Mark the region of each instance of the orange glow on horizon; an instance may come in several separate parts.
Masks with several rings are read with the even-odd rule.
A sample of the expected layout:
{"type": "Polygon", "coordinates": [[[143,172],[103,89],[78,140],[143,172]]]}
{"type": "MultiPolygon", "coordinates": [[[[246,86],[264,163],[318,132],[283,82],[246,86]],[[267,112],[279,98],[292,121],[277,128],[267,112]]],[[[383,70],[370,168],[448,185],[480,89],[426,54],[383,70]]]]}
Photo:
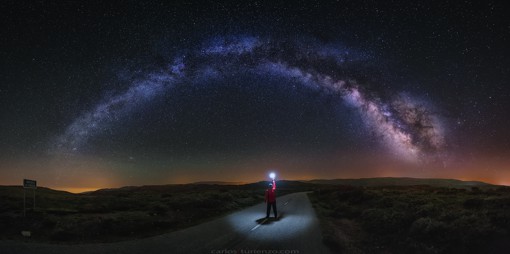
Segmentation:
{"type": "MultiPolygon", "coordinates": [[[[501,178],[475,177],[477,176],[469,177],[468,176],[462,177],[454,177],[449,175],[428,177],[418,177],[402,174],[383,173],[371,176],[360,176],[358,177],[351,175],[343,177],[340,176],[327,178],[321,177],[315,177],[312,175],[297,174],[280,178],[280,180],[293,180],[297,181],[301,180],[304,181],[318,179],[362,179],[366,178],[389,177],[396,177],[394,178],[403,177],[418,178],[425,179],[432,178],[455,179],[463,181],[478,181],[496,185],[510,186],[510,178],[501,179],[501,178]]],[[[91,187],[70,187],[48,186],[40,186],[43,187],[47,187],[56,190],[60,190],[76,194],[108,188],[119,188],[123,186],[113,186],[91,187]]],[[[221,182],[223,181],[218,179],[210,180],[197,180],[195,181],[190,181],[176,182],[176,181],[165,183],[143,184],[135,184],[135,186],[150,185],[182,184],[189,184],[197,182],[212,182],[216,181],[221,182]]],[[[235,185],[239,185],[252,183],[267,180],[264,178],[253,178],[236,181],[224,181],[235,185]]]]}
{"type": "MultiPolygon", "coordinates": [[[[306,178],[292,178],[279,179],[282,180],[301,181],[305,181],[317,179],[359,179],[385,177],[393,177],[397,178],[401,177],[405,177],[421,179],[435,179],[433,178],[442,179],[455,179],[463,181],[478,181],[490,184],[497,185],[510,186],[510,180],[507,179],[503,180],[504,179],[497,180],[485,178],[468,178],[460,177],[462,178],[444,177],[418,177],[399,175],[395,175],[385,174],[384,176],[352,177],[321,178],[310,176],[306,178]]],[[[124,186],[105,186],[103,187],[49,187],[52,189],[65,191],[76,194],[85,192],[94,191],[101,189],[112,188],[119,188],[124,186]]],[[[190,184],[198,182],[223,182],[219,180],[198,180],[198,181],[165,183],[161,184],[148,184],[150,185],[183,184],[190,184]]],[[[249,184],[252,183],[267,180],[265,179],[257,179],[253,181],[223,181],[230,184],[237,185],[249,184]]],[[[138,186],[142,186],[142,184],[138,186]]]]}
{"type": "Polygon", "coordinates": [[[165,172],[160,171],[155,175],[126,175],[123,165],[114,165],[106,164],[102,161],[85,158],[78,158],[70,162],[61,162],[31,160],[18,164],[11,162],[7,162],[0,166],[0,185],[21,185],[24,178],[37,180],[38,186],[75,193],[79,193],[106,188],[117,188],[125,186],[184,184],[199,182],[208,182],[251,183],[269,180],[267,174],[270,168],[277,172],[277,180],[347,179],[390,177],[432,178],[455,179],[466,181],[479,181],[491,184],[510,186],[510,159],[504,158],[482,158],[449,166],[437,165],[414,165],[386,159],[376,155],[369,158],[354,154],[347,160],[326,157],[319,160],[294,159],[285,157],[280,159],[271,158],[260,158],[228,163],[224,165],[204,165],[185,168],[172,168],[165,172]]]}
{"type": "Polygon", "coordinates": [[[94,188],[86,187],[53,187],[50,189],[59,190],[60,190],[72,193],[77,194],[85,192],[94,191],[101,189],[104,189],[104,187],[98,188],[99,187],[94,188]]]}

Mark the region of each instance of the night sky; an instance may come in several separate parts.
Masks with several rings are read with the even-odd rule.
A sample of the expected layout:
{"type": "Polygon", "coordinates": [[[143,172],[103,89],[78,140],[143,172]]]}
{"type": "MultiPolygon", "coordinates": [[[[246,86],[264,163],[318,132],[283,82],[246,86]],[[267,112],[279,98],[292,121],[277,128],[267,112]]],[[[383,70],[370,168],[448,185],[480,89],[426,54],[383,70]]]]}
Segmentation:
{"type": "Polygon", "coordinates": [[[74,191],[120,186],[214,181],[251,182],[267,179],[267,171],[274,169],[282,179],[346,178],[393,176],[454,178],[510,185],[510,17],[502,2],[419,1],[291,1],[287,3],[265,3],[260,1],[215,3],[205,1],[174,3],[170,1],[67,1],[60,3],[49,1],[1,1],[0,8],[2,17],[0,43],[0,185],[20,185],[23,178],[36,179],[39,185],[74,191]]]}

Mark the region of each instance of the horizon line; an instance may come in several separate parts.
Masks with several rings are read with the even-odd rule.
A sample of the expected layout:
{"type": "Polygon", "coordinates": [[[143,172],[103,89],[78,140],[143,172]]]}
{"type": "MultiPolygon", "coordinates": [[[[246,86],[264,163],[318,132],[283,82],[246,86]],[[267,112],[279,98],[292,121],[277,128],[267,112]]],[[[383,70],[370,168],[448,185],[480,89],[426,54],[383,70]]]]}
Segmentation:
{"type": "MultiPolygon", "coordinates": [[[[230,181],[208,180],[203,181],[197,181],[182,183],[149,184],[133,185],[127,185],[115,187],[116,186],[108,187],[62,187],[58,186],[54,187],[38,186],[40,187],[77,194],[85,193],[105,189],[118,189],[128,187],[157,186],[172,185],[180,185],[203,184],[207,184],[214,185],[216,182],[219,185],[244,185],[256,183],[266,181],[266,180],[257,181],[253,182],[239,181],[230,181]]],[[[388,179],[392,178],[421,179],[427,179],[450,180],[456,180],[464,182],[478,182],[498,186],[510,186],[510,184],[499,184],[493,183],[486,181],[477,180],[473,180],[454,178],[445,178],[423,177],[394,176],[393,176],[385,176],[381,177],[371,177],[349,178],[325,178],[303,179],[279,179],[276,181],[295,181],[304,182],[326,180],[351,180],[374,179],[388,179]]],[[[0,185],[1,186],[23,186],[21,185],[0,185]]]]}

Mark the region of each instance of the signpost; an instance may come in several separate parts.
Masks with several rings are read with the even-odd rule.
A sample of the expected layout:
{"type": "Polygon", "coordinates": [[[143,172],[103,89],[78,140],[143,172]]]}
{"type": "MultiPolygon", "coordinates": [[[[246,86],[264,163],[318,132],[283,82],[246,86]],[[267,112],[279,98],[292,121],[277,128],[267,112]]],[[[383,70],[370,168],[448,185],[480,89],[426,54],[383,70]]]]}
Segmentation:
{"type": "Polygon", "coordinates": [[[26,217],[26,189],[33,189],[33,208],[35,211],[35,190],[37,187],[37,181],[33,180],[25,179],[23,179],[24,197],[24,217],[26,217]]]}

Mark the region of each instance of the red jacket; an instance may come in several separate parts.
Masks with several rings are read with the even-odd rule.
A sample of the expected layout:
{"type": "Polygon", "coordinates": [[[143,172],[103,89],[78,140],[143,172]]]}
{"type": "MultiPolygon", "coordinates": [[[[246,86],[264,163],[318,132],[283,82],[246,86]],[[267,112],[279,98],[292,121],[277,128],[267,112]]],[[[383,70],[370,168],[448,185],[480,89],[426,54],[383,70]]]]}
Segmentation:
{"type": "Polygon", "coordinates": [[[276,202],[276,192],[275,194],[276,186],[274,179],[272,183],[272,187],[270,190],[269,187],[266,191],[265,196],[265,200],[266,204],[268,202],[273,203],[271,202],[276,202]]]}

